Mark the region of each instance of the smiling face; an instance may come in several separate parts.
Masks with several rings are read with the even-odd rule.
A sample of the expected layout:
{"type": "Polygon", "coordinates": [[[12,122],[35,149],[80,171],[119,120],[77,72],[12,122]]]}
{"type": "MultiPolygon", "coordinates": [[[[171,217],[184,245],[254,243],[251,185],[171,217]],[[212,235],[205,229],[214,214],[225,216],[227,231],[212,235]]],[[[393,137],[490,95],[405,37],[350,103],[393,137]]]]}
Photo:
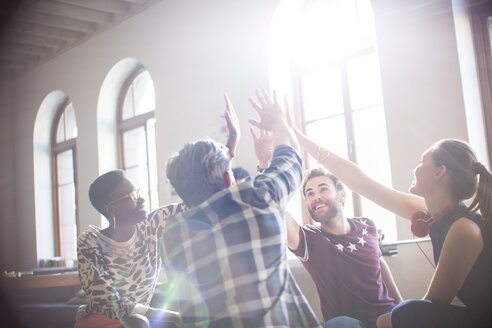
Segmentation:
{"type": "Polygon", "coordinates": [[[425,152],[422,157],[417,166],[413,171],[414,177],[411,187],[409,189],[410,192],[416,195],[423,197],[433,190],[435,185],[435,179],[437,175],[437,168],[432,156],[432,150],[430,149],[425,152]]]}
{"type": "Polygon", "coordinates": [[[111,193],[111,198],[113,201],[105,207],[105,210],[108,218],[115,217],[117,227],[118,223],[123,224],[135,224],[144,220],[147,218],[147,214],[144,208],[145,200],[136,193],[137,190],[131,181],[127,179],[123,179],[114,189],[111,193]]]}
{"type": "Polygon", "coordinates": [[[338,215],[342,213],[342,206],[344,199],[344,195],[343,191],[338,191],[335,186],[333,180],[327,176],[316,176],[307,181],[305,189],[306,202],[308,207],[308,210],[314,220],[321,223],[327,223],[338,215]]]}

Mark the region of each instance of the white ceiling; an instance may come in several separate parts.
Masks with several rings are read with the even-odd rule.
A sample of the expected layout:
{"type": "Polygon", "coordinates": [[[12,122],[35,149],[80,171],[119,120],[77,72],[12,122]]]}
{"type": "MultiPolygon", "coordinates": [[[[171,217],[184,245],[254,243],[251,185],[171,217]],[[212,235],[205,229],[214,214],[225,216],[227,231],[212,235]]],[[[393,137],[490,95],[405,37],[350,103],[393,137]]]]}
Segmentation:
{"type": "Polygon", "coordinates": [[[16,74],[24,72],[52,58],[90,38],[96,34],[113,26],[161,0],[31,0],[22,2],[15,10],[9,13],[9,19],[0,36],[0,74],[16,74]]]}

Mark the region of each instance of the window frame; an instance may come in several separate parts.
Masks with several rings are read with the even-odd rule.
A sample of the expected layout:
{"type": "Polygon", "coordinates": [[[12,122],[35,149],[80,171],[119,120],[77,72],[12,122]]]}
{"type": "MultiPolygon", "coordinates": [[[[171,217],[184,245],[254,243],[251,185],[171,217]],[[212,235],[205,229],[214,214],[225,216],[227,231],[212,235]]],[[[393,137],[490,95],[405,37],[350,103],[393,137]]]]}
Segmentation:
{"type": "MultiPolygon", "coordinates": [[[[119,168],[125,171],[125,152],[123,138],[125,132],[141,127],[143,127],[145,131],[148,140],[147,122],[151,119],[155,119],[155,115],[156,107],[151,111],[125,119],[123,119],[123,115],[126,96],[137,77],[148,70],[140,64],[134,71],[130,73],[123,83],[118,96],[116,116],[117,145],[118,165],[119,168]]],[[[149,184],[149,199],[147,200],[149,204],[149,210],[152,210],[152,201],[150,195],[150,187],[151,173],[149,167],[147,170],[147,177],[149,184]]],[[[146,153],[148,166],[150,166],[149,145],[147,140],[146,145],[147,149],[146,153]]],[[[132,88],[133,95],[132,99],[133,103],[133,110],[135,110],[135,87],[132,88]]]]}
{"type": "Polygon", "coordinates": [[[485,1],[475,1],[471,0],[470,5],[472,20],[473,39],[475,48],[480,90],[483,108],[484,122],[486,133],[486,141],[488,153],[488,160],[492,165],[492,53],[489,33],[488,18],[492,16],[492,3],[485,1]]]}
{"type": "MultiPolygon", "coordinates": [[[[350,88],[347,75],[347,63],[351,60],[378,53],[375,44],[369,44],[364,47],[346,55],[339,59],[331,61],[327,61],[325,65],[337,65],[340,69],[343,102],[344,110],[343,114],[344,118],[347,137],[347,152],[349,160],[357,164],[357,157],[353,119],[353,112],[365,109],[352,109],[350,98],[350,88]]],[[[307,135],[307,124],[312,123],[326,119],[326,117],[320,118],[307,122],[305,118],[305,113],[303,92],[302,77],[301,69],[296,64],[292,63],[292,85],[294,102],[298,107],[300,115],[296,118],[301,130],[303,134],[307,135]]],[[[353,212],[356,217],[363,215],[362,206],[362,200],[360,195],[352,191],[353,212]]],[[[303,214],[303,224],[314,224],[307,212],[303,214]]],[[[310,167],[310,158],[305,150],[303,150],[303,157],[305,160],[305,167],[310,167]]]]}
{"type": "Polygon", "coordinates": [[[57,156],[61,153],[70,150],[72,150],[74,189],[76,228],[76,235],[78,236],[80,232],[80,228],[78,196],[78,178],[76,143],[76,137],[61,142],[57,142],[57,131],[62,117],[64,117],[64,129],[66,129],[66,115],[63,115],[71,103],[69,99],[66,99],[60,104],[54,117],[51,134],[51,154],[50,158],[51,162],[52,174],[53,215],[53,222],[55,249],[55,256],[63,256],[63,251],[61,245],[61,222],[59,202],[60,202],[60,196],[58,190],[58,163],[57,156]]]}

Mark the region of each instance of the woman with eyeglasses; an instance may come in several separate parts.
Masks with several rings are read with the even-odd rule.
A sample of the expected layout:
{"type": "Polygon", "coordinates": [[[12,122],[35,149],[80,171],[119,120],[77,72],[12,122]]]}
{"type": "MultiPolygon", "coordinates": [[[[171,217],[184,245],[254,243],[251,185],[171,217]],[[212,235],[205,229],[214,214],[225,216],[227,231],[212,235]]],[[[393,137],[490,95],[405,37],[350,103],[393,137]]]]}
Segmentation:
{"type": "MultiPolygon", "coordinates": [[[[180,313],[153,308],[149,305],[155,289],[161,266],[161,257],[158,253],[158,240],[168,217],[186,209],[183,203],[164,206],[147,216],[144,206],[145,201],[140,195],[139,191],[121,170],[114,170],[100,176],[90,185],[89,196],[92,205],[109,221],[109,227],[102,229],[91,225],[78,239],[78,265],[80,281],[88,299],[88,304],[80,307],[77,314],[75,328],[131,328],[150,327],[154,328],[179,326],[181,322],[180,313]]],[[[233,157],[240,135],[239,121],[229,98],[225,95],[226,108],[224,112],[229,134],[226,146],[229,150],[229,156],[233,157]]]]}
{"type": "Polygon", "coordinates": [[[109,225],[105,230],[91,225],[78,239],[78,261],[79,277],[89,303],[80,307],[77,314],[76,328],[87,327],[149,327],[149,323],[156,327],[160,327],[166,322],[179,326],[181,316],[176,312],[157,309],[149,306],[158,279],[161,263],[161,259],[157,251],[158,240],[167,217],[184,209],[183,204],[173,204],[160,208],[148,217],[144,207],[145,200],[141,197],[139,191],[121,170],[114,170],[100,176],[90,185],[89,194],[92,205],[108,219],[109,225]]]}

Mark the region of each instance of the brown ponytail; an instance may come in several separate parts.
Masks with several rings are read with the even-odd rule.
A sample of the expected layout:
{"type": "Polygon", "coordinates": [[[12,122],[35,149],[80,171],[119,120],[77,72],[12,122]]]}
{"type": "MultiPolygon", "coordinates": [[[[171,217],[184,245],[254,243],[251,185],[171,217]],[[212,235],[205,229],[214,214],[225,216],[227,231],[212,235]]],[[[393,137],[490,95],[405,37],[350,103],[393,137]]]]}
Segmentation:
{"type": "Polygon", "coordinates": [[[435,164],[439,166],[445,165],[449,176],[451,194],[456,202],[459,202],[471,198],[474,194],[475,196],[471,204],[467,209],[468,212],[475,212],[480,209],[481,218],[488,233],[492,236],[492,175],[478,160],[471,147],[465,142],[455,139],[445,139],[436,143],[432,148],[432,154],[435,164]]]}
{"type": "Polygon", "coordinates": [[[490,235],[492,235],[492,220],[490,217],[492,214],[492,174],[479,162],[475,162],[473,166],[473,172],[479,176],[479,180],[478,187],[475,197],[473,201],[467,210],[473,212],[480,210],[481,216],[485,226],[490,235]]]}

